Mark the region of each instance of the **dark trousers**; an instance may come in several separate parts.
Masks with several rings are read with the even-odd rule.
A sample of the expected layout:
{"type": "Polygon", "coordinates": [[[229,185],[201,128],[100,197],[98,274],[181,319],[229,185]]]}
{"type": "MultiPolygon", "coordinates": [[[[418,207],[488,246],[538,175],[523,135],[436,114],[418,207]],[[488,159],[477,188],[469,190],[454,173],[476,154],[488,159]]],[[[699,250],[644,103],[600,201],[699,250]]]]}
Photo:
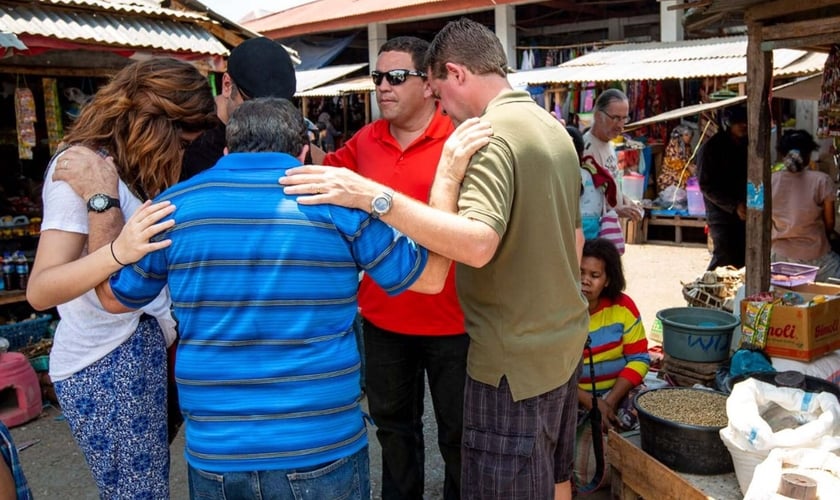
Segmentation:
{"type": "Polygon", "coordinates": [[[718,267],[727,266],[731,265],[737,268],[742,268],[745,264],[746,232],[746,226],[744,221],[732,223],[709,223],[709,229],[714,247],[711,260],[707,270],[713,270],[718,267]]]}
{"type": "Polygon", "coordinates": [[[464,389],[466,377],[466,359],[469,341],[466,334],[447,336],[422,336],[398,334],[381,329],[365,320],[364,325],[364,342],[366,361],[366,390],[371,416],[377,428],[377,437],[382,449],[382,499],[423,499],[425,450],[422,428],[425,386],[424,370],[427,374],[438,430],[438,445],[445,464],[444,499],[459,499],[464,389]]]}

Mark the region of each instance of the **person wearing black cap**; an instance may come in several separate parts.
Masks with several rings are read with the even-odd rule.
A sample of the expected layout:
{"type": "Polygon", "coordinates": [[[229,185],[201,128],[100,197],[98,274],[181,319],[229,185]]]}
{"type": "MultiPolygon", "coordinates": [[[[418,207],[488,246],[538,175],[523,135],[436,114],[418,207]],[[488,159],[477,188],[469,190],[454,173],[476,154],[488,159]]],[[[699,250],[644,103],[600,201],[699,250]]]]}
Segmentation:
{"type": "Polygon", "coordinates": [[[293,62],[285,48],[273,40],[263,37],[259,37],[246,40],[232,50],[228,60],[228,67],[222,78],[221,92],[216,98],[217,114],[221,122],[216,128],[207,131],[184,152],[180,181],[185,180],[200,172],[213,166],[224,154],[226,125],[230,116],[245,100],[261,97],[276,97],[291,100],[296,90],[296,80],[293,62]]]}
{"type": "Polygon", "coordinates": [[[771,262],[790,262],[820,267],[815,281],[825,282],[829,277],[840,277],[840,257],[830,247],[829,236],[834,236],[835,214],[835,196],[834,183],[828,174],[809,168],[811,155],[818,147],[811,134],[804,130],[788,130],[782,135],[778,149],[781,163],[775,167],[771,179],[773,207],[772,215],[771,262]]]}
{"type": "Polygon", "coordinates": [[[706,217],[714,247],[712,257],[707,270],[729,265],[740,268],[745,266],[747,155],[748,147],[747,130],[747,116],[745,107],[738,106],[728,110],[727,117],[728,125],[708,140],[699,151],[697,164],[700,189],[703,194],[706,208],[706,217]]]}

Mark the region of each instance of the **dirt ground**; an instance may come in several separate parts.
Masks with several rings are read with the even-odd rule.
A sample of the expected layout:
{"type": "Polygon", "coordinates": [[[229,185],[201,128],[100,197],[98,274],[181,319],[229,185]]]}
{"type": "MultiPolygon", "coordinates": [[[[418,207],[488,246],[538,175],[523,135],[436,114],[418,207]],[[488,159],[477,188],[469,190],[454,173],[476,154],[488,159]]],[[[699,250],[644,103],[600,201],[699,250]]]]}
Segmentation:
{"type": "MultiPolygon", "coordinates": [[[[98,498],[96,489],[84,461],[69,432],[68,427],[57,408],[46,408],[41,417],[11,431],[18,447],[27,446],[20,454],[26,476],[36,499],[75,500],[98,498]]],[[[650,331],[656,312],[664,308],[686,305],[681,293],[681,282],[691,281],[702,274],[709,260],[709,255],[705,246],[644,245],[628,245],[623,261],[628,284],[627,291],[639,307],[646,329],[650,331]]],[[[428,396],[424,420],[427,447],[426,482],[426,499],[440,499],[443,476],[442,461],[436,447],[434,418],[428,396]]],[[[188,498],[183,448],[183,435],[172,444],[171,479],[171,497],[175,499],[188,498]]],[[[369,430],[371,462],[371,483],[375,499],[379,498],[381,467],[380,452],[375,436],[375,428],[369,430]]]]}

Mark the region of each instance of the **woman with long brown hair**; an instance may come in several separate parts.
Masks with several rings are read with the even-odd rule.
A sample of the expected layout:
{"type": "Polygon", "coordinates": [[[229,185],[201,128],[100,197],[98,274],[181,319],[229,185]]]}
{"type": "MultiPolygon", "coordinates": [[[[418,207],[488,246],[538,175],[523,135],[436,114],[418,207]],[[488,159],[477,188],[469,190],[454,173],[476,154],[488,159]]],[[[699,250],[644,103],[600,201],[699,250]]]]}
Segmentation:
{"type": "Polygon", "coordinates": [[[215,101],[205,78],[190,64],[172,59],[158,58],[131,64],[122,70],[86,105],[64,142],[68,145],[84,147],[103,157],[118,172],[118,180],[105,192],[87,192],[85,186],[54,180],[54,173],[86,151],[77,147],[67,153],[56,155],[49,165],[43,190],[44,212],[41,235],[27,293],[28,300],[37,310],[57,306],[61,319],[56,332],[50,360],[50,373],[64,414],[94,476],[102,498],[168,498],[169,456],[167,434],[167,401],[166,346],[175,339],[175,323],[170,313],[170,301],[167,289],[150,305],[134,312],[112,315],[103,309],[94,291],[86,288],[81,277],[92,261],[89,254],[110,252],[116,269],[139,258],[114,241],[128,216],[138,210],[141,218],[156,209],[141,204],[178,180],[184,146],[216,123],[215,101]]]}

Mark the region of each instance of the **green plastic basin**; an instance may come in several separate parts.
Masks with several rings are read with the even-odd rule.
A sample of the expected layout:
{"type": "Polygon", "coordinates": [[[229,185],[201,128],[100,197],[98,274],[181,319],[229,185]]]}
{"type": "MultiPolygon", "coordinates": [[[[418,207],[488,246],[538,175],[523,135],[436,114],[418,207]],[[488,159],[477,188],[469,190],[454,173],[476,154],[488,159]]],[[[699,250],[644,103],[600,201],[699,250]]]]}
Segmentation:
{"type": "Polygon", "coordinates": [[[657,312],[656,316],[662,324],[663,349],[666,354],[680,360],[696,362],[718,362],[728,359],[733,329],[740,324],[739,319],[730,313],[720,310],[696,307],[679,307],[664,309],[657,312]]]}

